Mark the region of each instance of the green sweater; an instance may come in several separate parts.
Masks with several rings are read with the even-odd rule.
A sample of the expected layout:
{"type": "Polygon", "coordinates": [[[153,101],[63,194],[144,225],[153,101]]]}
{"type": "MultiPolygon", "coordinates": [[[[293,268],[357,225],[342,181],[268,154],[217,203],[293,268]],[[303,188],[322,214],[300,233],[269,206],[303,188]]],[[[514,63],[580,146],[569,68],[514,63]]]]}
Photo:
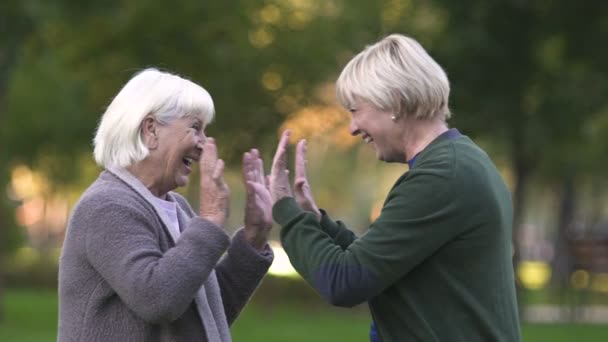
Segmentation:
{"type": "Polygon", "coordinates": [[[512,205],[509,191],[496,168],[485,152],[464,135],[453,139],[439,137],[418,155],[414,166],[397,180],[386,199],[380,215],[371,225],[367,233],[358,238],[339,221],[334,222],[324,212],[320,223],[312,213],[302,211],[291,197],[280,199],[273,208],[274,220],[282,226],[281,236],[282,244],[296,270],[332,305],[353,306],[367,301],[382,342],[424,341],[483,342],[496,341],[515,342],[521,340],[512,263],[512,205]]]}

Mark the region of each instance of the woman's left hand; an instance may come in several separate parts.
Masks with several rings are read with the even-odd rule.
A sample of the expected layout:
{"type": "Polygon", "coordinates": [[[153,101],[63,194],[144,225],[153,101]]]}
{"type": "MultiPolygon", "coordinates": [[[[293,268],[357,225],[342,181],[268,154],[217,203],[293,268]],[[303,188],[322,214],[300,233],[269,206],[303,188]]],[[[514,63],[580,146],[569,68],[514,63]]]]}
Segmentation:
{"type": "Polygon", "coordinates": [[[199,213],[200,217],[204,218],[223,228],[229,211],[230,195],[229,189],[223,178],[224,162],[218,158],[216,145],[214,138],[208,138],[203,147],[203,152],[199,161],[200,171],[200,204],[199,213]]]}
{"type": "Polygon", "coordinates": [[[287,151],[289,139],[291,133],[290,130],[285,130],[282,134],[275,153],[269,177],[269,189],[271,196],[273,205],[281,199],[285,197],[293,197],[289,179],[288,158],[287,151]]]}
{"type": "Polygon", "coordinates": [[[269,233],[272,227],[272,201],[270,193],[267,188],[266,179],[264,173],[262,160],[257,149],[253,149],[249,152],[246,152],[243,157],[243,175],[246,191],[245,218],[245,224],[244,233],[246,238],[252,245],[256,249],[261,250],[266,244],[269,233]]]}

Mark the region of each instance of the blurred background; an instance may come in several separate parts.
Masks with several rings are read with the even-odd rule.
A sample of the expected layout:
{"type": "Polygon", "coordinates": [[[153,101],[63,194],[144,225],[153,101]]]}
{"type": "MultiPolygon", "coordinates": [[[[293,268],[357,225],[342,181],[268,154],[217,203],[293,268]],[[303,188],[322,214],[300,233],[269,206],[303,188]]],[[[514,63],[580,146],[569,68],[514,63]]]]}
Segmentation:
{"type": "MultiPolygon", "coordinates": [[[[92,140],[97,122],[114,95],[135,72],[153,66],[179,74],[205,87],[214,99],[218,116],[207,132],[218,140],[221,155],[229,164],[226,177],[232,191],[231,232],[242,224],[243,192],[239,167],[242,153],[255,146],[261,149],[268,168],[280,130],[291,127],[294,142],[303,137],[309,139],[309,179],[318,204],[362,234],[378,213],[387,191],[407,166],[378,163],[370,149],[348,135],[348,113],[337,105],[333,85],[342,67],[355,53],[387,34],[397,32],[416,37],[447,72],[452,84],[451,106],[454,115],[449,124],[475,140],[492,156],[512,191],[515,208],[514,257],[524,340],[529,341],[608,341],[608,157],[608,3],[600,1],[542,0],[235,0],[213,1],[189,0],[158,1],[146,0],[2,0],[0,7],[0,341],[55,341],[57,320],[57,263],[71,207],[100,171],[92,159],[92,140]]],[[[366,341],[370,318],[365,305],[352,309],[335,309],[326,304],[293,271],[278,242],[272,242],[277,256],[269,275],[232,329],[235,341],[366,341]]],[[[196,206],[199,189],[196,175],[189,186],[180,190],[196,206]]]]}

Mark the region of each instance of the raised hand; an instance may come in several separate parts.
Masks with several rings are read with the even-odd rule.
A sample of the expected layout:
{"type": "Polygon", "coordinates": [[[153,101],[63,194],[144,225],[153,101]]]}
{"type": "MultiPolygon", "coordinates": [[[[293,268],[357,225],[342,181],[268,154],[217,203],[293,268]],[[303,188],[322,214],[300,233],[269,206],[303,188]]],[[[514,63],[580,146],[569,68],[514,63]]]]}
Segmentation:
{"type": "Polygon", "coordinates": [[[290,186],[289,177],[287,147],[291,131],[287,130],[283,132],[283,133],[278,144],[273,161],[271,171],[269,178],[269,189],[273,204],[285,197],[292,197],[291,184],[290,186]]]}
{"type": "Polygon", "coordinates": [[[229,211],[229,189],[223,178],[224,163],[217,155],[217,148],[213,138],[208,138],[203,145],[203,152],[199,161],[200,173],[200,208],[199,213],[201,217],[206,219],[223,228],[229,211]]]}
{"type": "Polygon", "coordinates": [[[306,140],[302,139],[298,144],[296,148],[295,167],[295,175],[294,186],[295,200],[302,209],[313,213],[320,222],[321,219],[321,214],[313,198],[307,178],[306,171],[306,151],[307,149],[306,140]]]}
{"type": "Polygon", "coordinates": [[[244,217],[245,224],[244,233],[246,238],[254,248],[261,249],[265,246],[268,235],[272,227],[272,202],[270,194],[267,188],[262,159],[260,158],[258,150],[253,149],[249,152],[244,153],[243,160],[243,178],[246,190],[245,219],[244,217]]]}

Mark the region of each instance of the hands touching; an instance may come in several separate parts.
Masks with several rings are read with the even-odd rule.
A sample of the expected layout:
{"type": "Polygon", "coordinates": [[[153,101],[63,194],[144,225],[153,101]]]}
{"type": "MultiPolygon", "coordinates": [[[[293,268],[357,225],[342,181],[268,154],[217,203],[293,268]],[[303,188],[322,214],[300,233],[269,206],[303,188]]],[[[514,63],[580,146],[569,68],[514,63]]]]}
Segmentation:
{"type": "Polygon", "coordinates": [[[258,150],[252,149],[250,152],[246,152],[243,157],[243,178],[246,190],[245,219],[244,217],[245,224],[244,233],[246,238],[251,244],[255,248],[259,250],[265,246],[269,232],[272,227],[272,200],[270,194],[267,189],[266,179],[263,168],[263,163],[260,158],[258,150]]]}
{"type": "Polygon", "coordinates": [[[200,173],[200,208],[199,212],[200,216],[223,228],[229,209],[229,189],[223,178],[224,163],[217,155],[217,148],[213,138],[208,138],[206,142],[202,145],[203,152],[199,161],[200,173]]]}
{"type": "Polygon", "coordinates": [[[283,133],[280,139],[274,156],[270,174],[269,177],[269,189],[273,205],[282,198],[287,197],[293,197],[289,179],[288,160],[287,149],[290,133],[289,129],[283,132],[283,133]]]}
{"type": "MultiPolygon", "coordinates": [[[[306,171],[306,140],[301,140],[298,144],[296,149],[294,191],[292,191],[289,179],[288,158],[287,150],[290,133],[289,129],[282,134],[273,160],[270,174],[266,179],[264,175],[263,164],[258,150],[253,149],[243,155],[243,178],[246,190],[245,219],[245,236],[254,248],[260,249],[265,246],[272,224],[272,207],[276,202],[285,197],[293,197],[301,208],[314,214],[320,220],[321,214],[313,198],[307,178],[306,171]]],[[[223,228],[229,211],[229,190],[223,178],[224,162],[217,155],[217,148],[213,138],[208,138],[203,147],[204,152],[199,160],[200,172],[200,216],[223,228]]]]}
{"type": "MultiPolygon", "coordinates": [[[[245,210],[245,236],[254,248],[261,249],[265,246],[268,234],[272,226],[272,216],[271,212],[272,202],[266,187],[262,161],[257,150],[253,149],[243,156],[243,176],[245,184],[247,198],[245,210]]],[[[224,162],[217,155],[217,148],[213,138],[208,138],[206,143],[202,147],[203,153],[199,161],[200,173],[200,216],[223,228],[229,211],[229,190],[223,178],[224,162]]]]}

